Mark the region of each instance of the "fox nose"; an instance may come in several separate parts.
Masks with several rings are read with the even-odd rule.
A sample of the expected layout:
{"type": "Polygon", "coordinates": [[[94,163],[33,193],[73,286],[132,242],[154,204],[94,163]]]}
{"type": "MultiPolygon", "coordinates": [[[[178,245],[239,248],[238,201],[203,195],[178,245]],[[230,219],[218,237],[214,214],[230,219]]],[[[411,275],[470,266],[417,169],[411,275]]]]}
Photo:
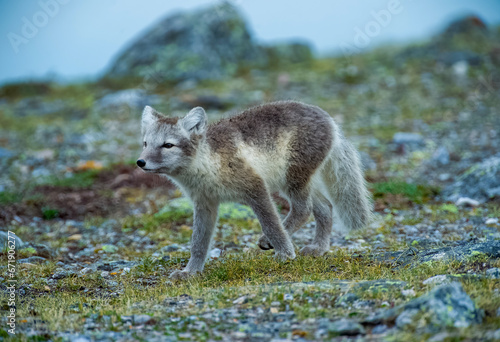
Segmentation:
{"type": "Polygon", "coordinates": [[[146,163],[143,159],[139,159],[138,161],[137,159],[137,165],[142,168],[143,167],[147,164],[146,163]]]}

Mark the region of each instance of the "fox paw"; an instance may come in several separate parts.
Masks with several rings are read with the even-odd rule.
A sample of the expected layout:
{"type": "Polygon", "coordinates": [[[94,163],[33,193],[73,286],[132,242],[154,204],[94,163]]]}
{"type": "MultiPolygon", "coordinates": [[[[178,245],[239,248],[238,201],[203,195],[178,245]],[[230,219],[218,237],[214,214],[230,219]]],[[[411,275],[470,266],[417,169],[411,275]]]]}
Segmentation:
{"type": "Polygon", "coordinates": [[[266,235],[263,235],[259,238],[258,245],[261,248],[259,249],[266,250],[272,249],[274,248],[270,242],[266,235]]]}
{"type": "Polygon", "coordinates": [[[329,249],[322,248],[317,245],[309,245],[304,247],[300,250],[300,254],[306,256],[312,256],[317,257],[321,256],[327,252],[328,250],[329,249]]]}
{"type": "Polygon", "coordinates": [[[193,276],[194,276],[195,273],[193,273],[183,270],[176,270],[171,273],[169,277],[172,280],[185,280],[193,276]]]}
{"type": "Polygon", "coordinates": [[[284,262],[290,259],[295,259],[296,255],[294,250],[293,249],[290,251],[280,252],[276,251],[274,255],[274,257],[277,261],[284,262]]]}

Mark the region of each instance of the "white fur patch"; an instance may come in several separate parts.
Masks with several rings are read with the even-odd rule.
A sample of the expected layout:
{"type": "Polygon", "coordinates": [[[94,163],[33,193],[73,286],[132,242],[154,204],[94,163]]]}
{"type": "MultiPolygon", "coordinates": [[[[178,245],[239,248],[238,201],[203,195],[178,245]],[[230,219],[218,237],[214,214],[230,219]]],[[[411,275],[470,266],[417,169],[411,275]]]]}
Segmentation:
{"type": "Polygon", "coordinates": [[[275,192],[283,190],[286,188],[286,176],[289,165],[290,151],[289,144],[293,134],[292,132],[287,132],[280,135],[276,143],[276,148],[270,151],[261,149],[257,147],[242,143],[238,144],[238,154],[240,158],[244,159],[247,163],[264,181],[271,192],[275,192]]]}

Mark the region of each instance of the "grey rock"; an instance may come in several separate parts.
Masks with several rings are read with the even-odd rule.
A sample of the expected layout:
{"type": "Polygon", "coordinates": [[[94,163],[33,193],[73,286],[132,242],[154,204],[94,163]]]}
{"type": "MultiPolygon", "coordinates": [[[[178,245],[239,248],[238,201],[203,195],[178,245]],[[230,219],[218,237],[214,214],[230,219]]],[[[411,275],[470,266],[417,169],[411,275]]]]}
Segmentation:
{"type": "Polygon", "coordinates": [[[229,3],[223,2],[212,6],[191,12],[181,12],[167,17],[148,31],[134,42],[120,55],[112,67],[108,75],[113,78],[130,76],[141,77],[148,77],[152,80],[167,80],[180,81],[188,79],[202,80],[207,79],[216,79],[226,76],[234,75],[240,66],[247,64],[258,64],[265,61],[265,55],[256,45],[252,38],[244,20],[236,8],[229,3]]]}
{"type": "Polygon", "coordinates": [[[47,246],[43,244],[39,244],[30,242],[26,242],[25,244],[24,242],[23,248],[33,248],[35,251],[34,255],[42,257],[47,259],[51,259],[55,257],[57,253],[54,250],[47,246]]]}
{"type": "Polygon", "coordinates": [[[500,279],[500,268],[493,268],[486,270],[486,276],[492,279],[500,279]]]}
{"type": "Polygon", "coordinates": [[[444,189],[443,194],[449,201],[455,201],[461,197],[468,197],[483,202],[487,201],[495,197],[500,197],[500,155],[496,155],[480,163],[474,165],[467,170],[463,175],[459,176],[455,182],[444,189]]]}
{"type": "Polygon", "coordinates": [[[340,320],[330,323],[327,328],[328,332],[333,335],[344,335],[353,336],[362,334],[366,334],[364,327],[360,324],[354,321],[346,319],[340,319],[340,320]]]}
{"type": "Polygon", "coordinates": [[[78,336],[76,337],[72,339],[71,338],[71,342],[91,342],[91,339],[87,337],[83,336],[78,336]]]}
{"type": "Polygon", "coordinates": [[[66,278],[70,276],[71,275],[76,274],[72,271],[60,270],[61,271],[56,271],[52,276],[52,278],[57,280],[66,278]]]}
{"type": "Polygon", "coordinates": [[[455,282],[437,287],[427,294],[402,305],[377,313],[363,320],[362,323],[379,324],[385,322],[399,322],[399,326],[404,326],[413,322],[412,317],[422,314],[428,315],[429,319],[428,326],[432,329],[440,329],[443,327],[467,327],[472,325],[481,323],[483,318],[483,312],[477,308],[472,300],[463,289],[460,283],[455,282]]]}
{"type": "Polygon", "coordinates": [[[45,263],[47,260],[45,258],[37,256],[31,256],[31,257],[23,259],[18,260],[18,263],[22,264],[23,263],[39,263],[37,264],[45,263]]]}
{"type": "Polygon", "coordinates": [[[420,133],[417,133],[399,132],[394,134],[393,139],[393,143],[397,144],[398,145],[404,145],[421,146],[424,144],[424,140],[420,133]]]}
{"type": "Polygon", "coordinates": [[[433,154],[432,156],[432,160],[437,166],[441,166],[448,165],[450,161],[450,154],[447,148],[443,146],[439,146],[433,154]]]}
{"type": "Polygon", "coordinates": [[[237,8],[228,1],[222,1],[210,6],[193,11],[181,12],[171,15],[152,27],[124,50],[116,60],[106,76],[110,78],[121,78],[126,77],[141,78],[145,86],[149,87],[164,81],[184,82],[189,79],[195,81],[210,79],[218,79],[233,76],[243,68],[258,68],[286,62],[306,62],[312,60],[311,48],[307,43],[298,41],[262,46],[254,41],[247,24],[237,8]]]}
{"type": "Polygon", "coordinates": [[[15,249],[17,250],[23,247],[23,242],[18,236],[13,234],[9,234],[8,232],[0,231],[0,246],[1,250],[7,249],[8,247],[9,236],[11,237],[10,240],[15,242],[15,249]]]}
{"type": "Polygon", "coordinates": [[[380,261],[383,261],[402,267],[409,265],[415,265],[430,261],[445,261],[449,260],[466,261],[476,257],[481,256],[492,258],[500,258],[500,240],[492,240],[494,239],[483,242],[469,241],[464,240],[455,242],[454,246],[449,246],[431,249],[417,250],[413,249],[409,250],[394,252],[383,253],[374,256],[374,258],[380,261]]]}
{"type": "Polygon", "coordinates": [[[412,324],[414,320],[416,315],[420,312],[418,309],[411,309],[403,311],[398,317],[397,317],[395,322],[397,327],[399,328],[403,328],[408,325],[412,324]]]}
{"type": "Polygon", "coordinates": [[[93,272],[92,268],[86,267],[84,267],[84,268],[80,270],[80,274],[83,275],[89,274],[93,272]]]}
{"type": "Polygon", "coordinates": [[[142,315],[122,316],[121,317],[121,318],[123,322],[130,322],[135,325],[141,325],[150,323],[154,321],[154,318],[148,315],[142,314],[142,315]]]}
{"type": "Polygon", "coordinates": [[[371,333],[374,334],[382,334],[388,331],[388,329],[389,329],[387,325],[381,324],[382,325],[377,325],[372,329],[371,333]]]}
{"type": "Polygon", "coordinates": [[[468,206],[472,207],[476,207],[480,205],[479,201],[466,197],[461,197],[454,203],[456,204],[454,205],[467,207],[468,206]]]}
{"type": "Polygon", "coordinates": [[[441,284],[445,282],[449,282],[450,280],[447,275],[437,275],[424,280],[423,283],[425,285],[436,285],[441,284]]]}
{"type": "Polygon", "coordinates": [[[103,263],[105,264],[101,264],[97,266],[97,270],[103,271],[107,271],[109,272],[113,270],[114,268],[111,264],[107,263],[103,263]]]}
{"type": "Polygon", "coordinates": [[[178,251],[180,248],[180,246],[176,244],[171,244],[173,245],[169,245],[162,247],[159,251],[159,252],[164,253],[168,253],[178,251]]]}
{"type": "Polygon", "coordinates": [[[14,152],[13,152],[9,150],[4,148],[0,148],[0,160],[3,159],[7,159],[13,157],[15,155],[14,152]]]}

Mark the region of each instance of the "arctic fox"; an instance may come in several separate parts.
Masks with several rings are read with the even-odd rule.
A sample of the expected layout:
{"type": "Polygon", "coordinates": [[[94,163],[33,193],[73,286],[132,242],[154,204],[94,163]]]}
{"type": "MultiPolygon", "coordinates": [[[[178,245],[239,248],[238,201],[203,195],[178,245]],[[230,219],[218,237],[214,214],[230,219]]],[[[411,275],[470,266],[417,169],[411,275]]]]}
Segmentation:
{"type": "Polygon", "coordinates": [[[334,214],[345,231],[361,228],[366,225],[371,216],[371,205],[357,151],[344,137],[339,127],[328,113],[318,107],[291,101],[285,101],[266,104],[248,109],[236,116],[208,125],[206,112],[200,107],[193,108],[184,118],[172,118],[164,116],[149,106],[145,107],[142,114],[143,151],[136,164],[147,172],[167,175],[194,203],[194,217],[191,256],[186,268],[172,273],[170,278],[183,279],[203,270],[218,214],[219,202],[236,201],[250,205],[264,230],[258,244],[261,249],[275,249],[275,255],[279,260],[292,259],[296,257],[291,238],[292,234],[305,224],[312,212],[316,220],[316,232],[312,243],[301,249],[300,254],[320,256],[328,251],[334,214]],[[273,192],[278,192],[290,202],[291,210],[282,223],[271,197],[273,192]]]}

